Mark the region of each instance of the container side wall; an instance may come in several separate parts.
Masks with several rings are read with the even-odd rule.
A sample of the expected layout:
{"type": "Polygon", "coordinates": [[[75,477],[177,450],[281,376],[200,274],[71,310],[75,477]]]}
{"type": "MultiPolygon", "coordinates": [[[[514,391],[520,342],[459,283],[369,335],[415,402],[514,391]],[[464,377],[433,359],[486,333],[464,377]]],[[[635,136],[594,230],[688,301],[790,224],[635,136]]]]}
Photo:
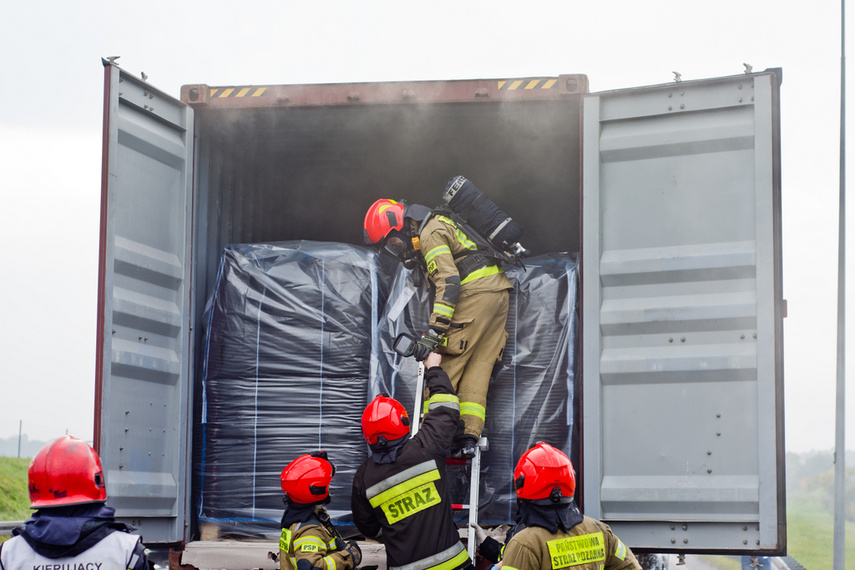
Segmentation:
{"type": "Polygon", "coordinates": [[[192,161],[192,109],[108,64],[107,126],[104,195],[105,222],[102,230],[100,295],[103,327],[99,341],[100,366],[97,380],[99,400],[96,404],[99,448],[106,474],[109,505],[117,509],[117,516],[137,528],[147,543],[184,541],[188,490],[187,476],[190,392],[190,240],[192,161]]]}
{"type": "Polygon", "coordinates": [[[779,475],[782,402],[776,396],[783,379],[779,364],[781,333],[779,192],[777,186],[777,74],[764,74],[596,95],[585,100],[583,292],[584,296],[584,469],[586,514],[607,520],[626,543],[649,550],[780,550],[784,547],[778,528],[783,519],[779,475]]]}

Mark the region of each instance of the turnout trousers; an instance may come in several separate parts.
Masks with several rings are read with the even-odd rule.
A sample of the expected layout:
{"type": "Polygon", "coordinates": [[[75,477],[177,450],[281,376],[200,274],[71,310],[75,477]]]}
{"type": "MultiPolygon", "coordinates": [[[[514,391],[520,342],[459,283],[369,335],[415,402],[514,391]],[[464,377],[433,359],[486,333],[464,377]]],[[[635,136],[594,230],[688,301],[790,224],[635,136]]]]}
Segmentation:
{"type": "Polygon", "coordinates": [[[505,329],[509,305],[509,289],[497,291],[462,292],[444,343],[439,351],[443,356],[441,366],[448,375],[452,385],[459,398],[461,419],[464,425],[464,435],[480,437],[485,421],[486,399],[493,368],[501,359],[508,335],[505,329]]]}

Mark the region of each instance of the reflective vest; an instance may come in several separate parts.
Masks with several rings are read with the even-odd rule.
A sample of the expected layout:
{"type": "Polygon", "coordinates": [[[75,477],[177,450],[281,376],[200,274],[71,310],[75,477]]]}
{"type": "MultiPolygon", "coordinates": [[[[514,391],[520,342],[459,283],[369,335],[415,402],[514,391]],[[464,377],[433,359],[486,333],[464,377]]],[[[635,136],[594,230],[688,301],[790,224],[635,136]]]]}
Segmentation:
{"type": "Polygon", "coordinates": [[[0,562],[3,570],[131,570],[138,564],[139,555],[134,552],[135,548],[141,537],[120,531],[114,531],[85,551],[75,556],[55,559],[49,558],[35,552],[22,536],[17,536],[3,543],[0,552],[0,562]]]}

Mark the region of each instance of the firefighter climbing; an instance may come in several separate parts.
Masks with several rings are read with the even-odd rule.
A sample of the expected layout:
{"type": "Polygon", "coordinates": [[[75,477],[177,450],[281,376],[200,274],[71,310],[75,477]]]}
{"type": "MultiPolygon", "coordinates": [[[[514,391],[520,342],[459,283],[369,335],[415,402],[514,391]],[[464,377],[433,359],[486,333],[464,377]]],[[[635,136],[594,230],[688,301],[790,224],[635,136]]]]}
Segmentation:
{"type": "Polygon", "coordinates": [[[473,457],[485,422],[487,390],[495,367],[500,364],[507,337],[505,328],[512,285],[502,269],[502,262],[514,262],[527,253],[517,241],[523,230],[482,194],[472,182],[459,175],[448,180],[443,198],[444,205],[432,210],[424,206],[385,199],[378,200],[369,208],[364,221],[364,241],[392,253],[411,268],[422,265],[432,285],[434,301],[429,321],[412,354],[421,361],[433,350],[443,355],[443,366],[460,400],[462,428],[455,439],[451,457],[468,458],[473,457]]]}

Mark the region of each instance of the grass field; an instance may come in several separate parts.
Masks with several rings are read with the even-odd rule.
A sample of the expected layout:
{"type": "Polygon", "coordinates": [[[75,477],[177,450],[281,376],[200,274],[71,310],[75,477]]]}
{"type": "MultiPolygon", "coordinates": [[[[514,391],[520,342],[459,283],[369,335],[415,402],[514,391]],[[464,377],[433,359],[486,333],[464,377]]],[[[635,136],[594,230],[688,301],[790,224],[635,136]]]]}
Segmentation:
{"type": "Polygon", "coordinates": [[[29,517],[32,511],[28,508],[30,503],[27,488],[27,471],[30,459],[23,459],[0,457],[0,520],[7,521],[21,521],[29,517]]]}
{"type": "MultiPolygon", "coordinates": [[[[793,494],[789,497],[787,506],[788,510],[787,521],[788,553],[808,569],[819,568],[831,568],[833,560],[833,513],[823,509],[821,490],[808,493],[793,494]]],[[[855,523],[847,521],[845,525],[845,568],[855,568],[855,523]]]]}

